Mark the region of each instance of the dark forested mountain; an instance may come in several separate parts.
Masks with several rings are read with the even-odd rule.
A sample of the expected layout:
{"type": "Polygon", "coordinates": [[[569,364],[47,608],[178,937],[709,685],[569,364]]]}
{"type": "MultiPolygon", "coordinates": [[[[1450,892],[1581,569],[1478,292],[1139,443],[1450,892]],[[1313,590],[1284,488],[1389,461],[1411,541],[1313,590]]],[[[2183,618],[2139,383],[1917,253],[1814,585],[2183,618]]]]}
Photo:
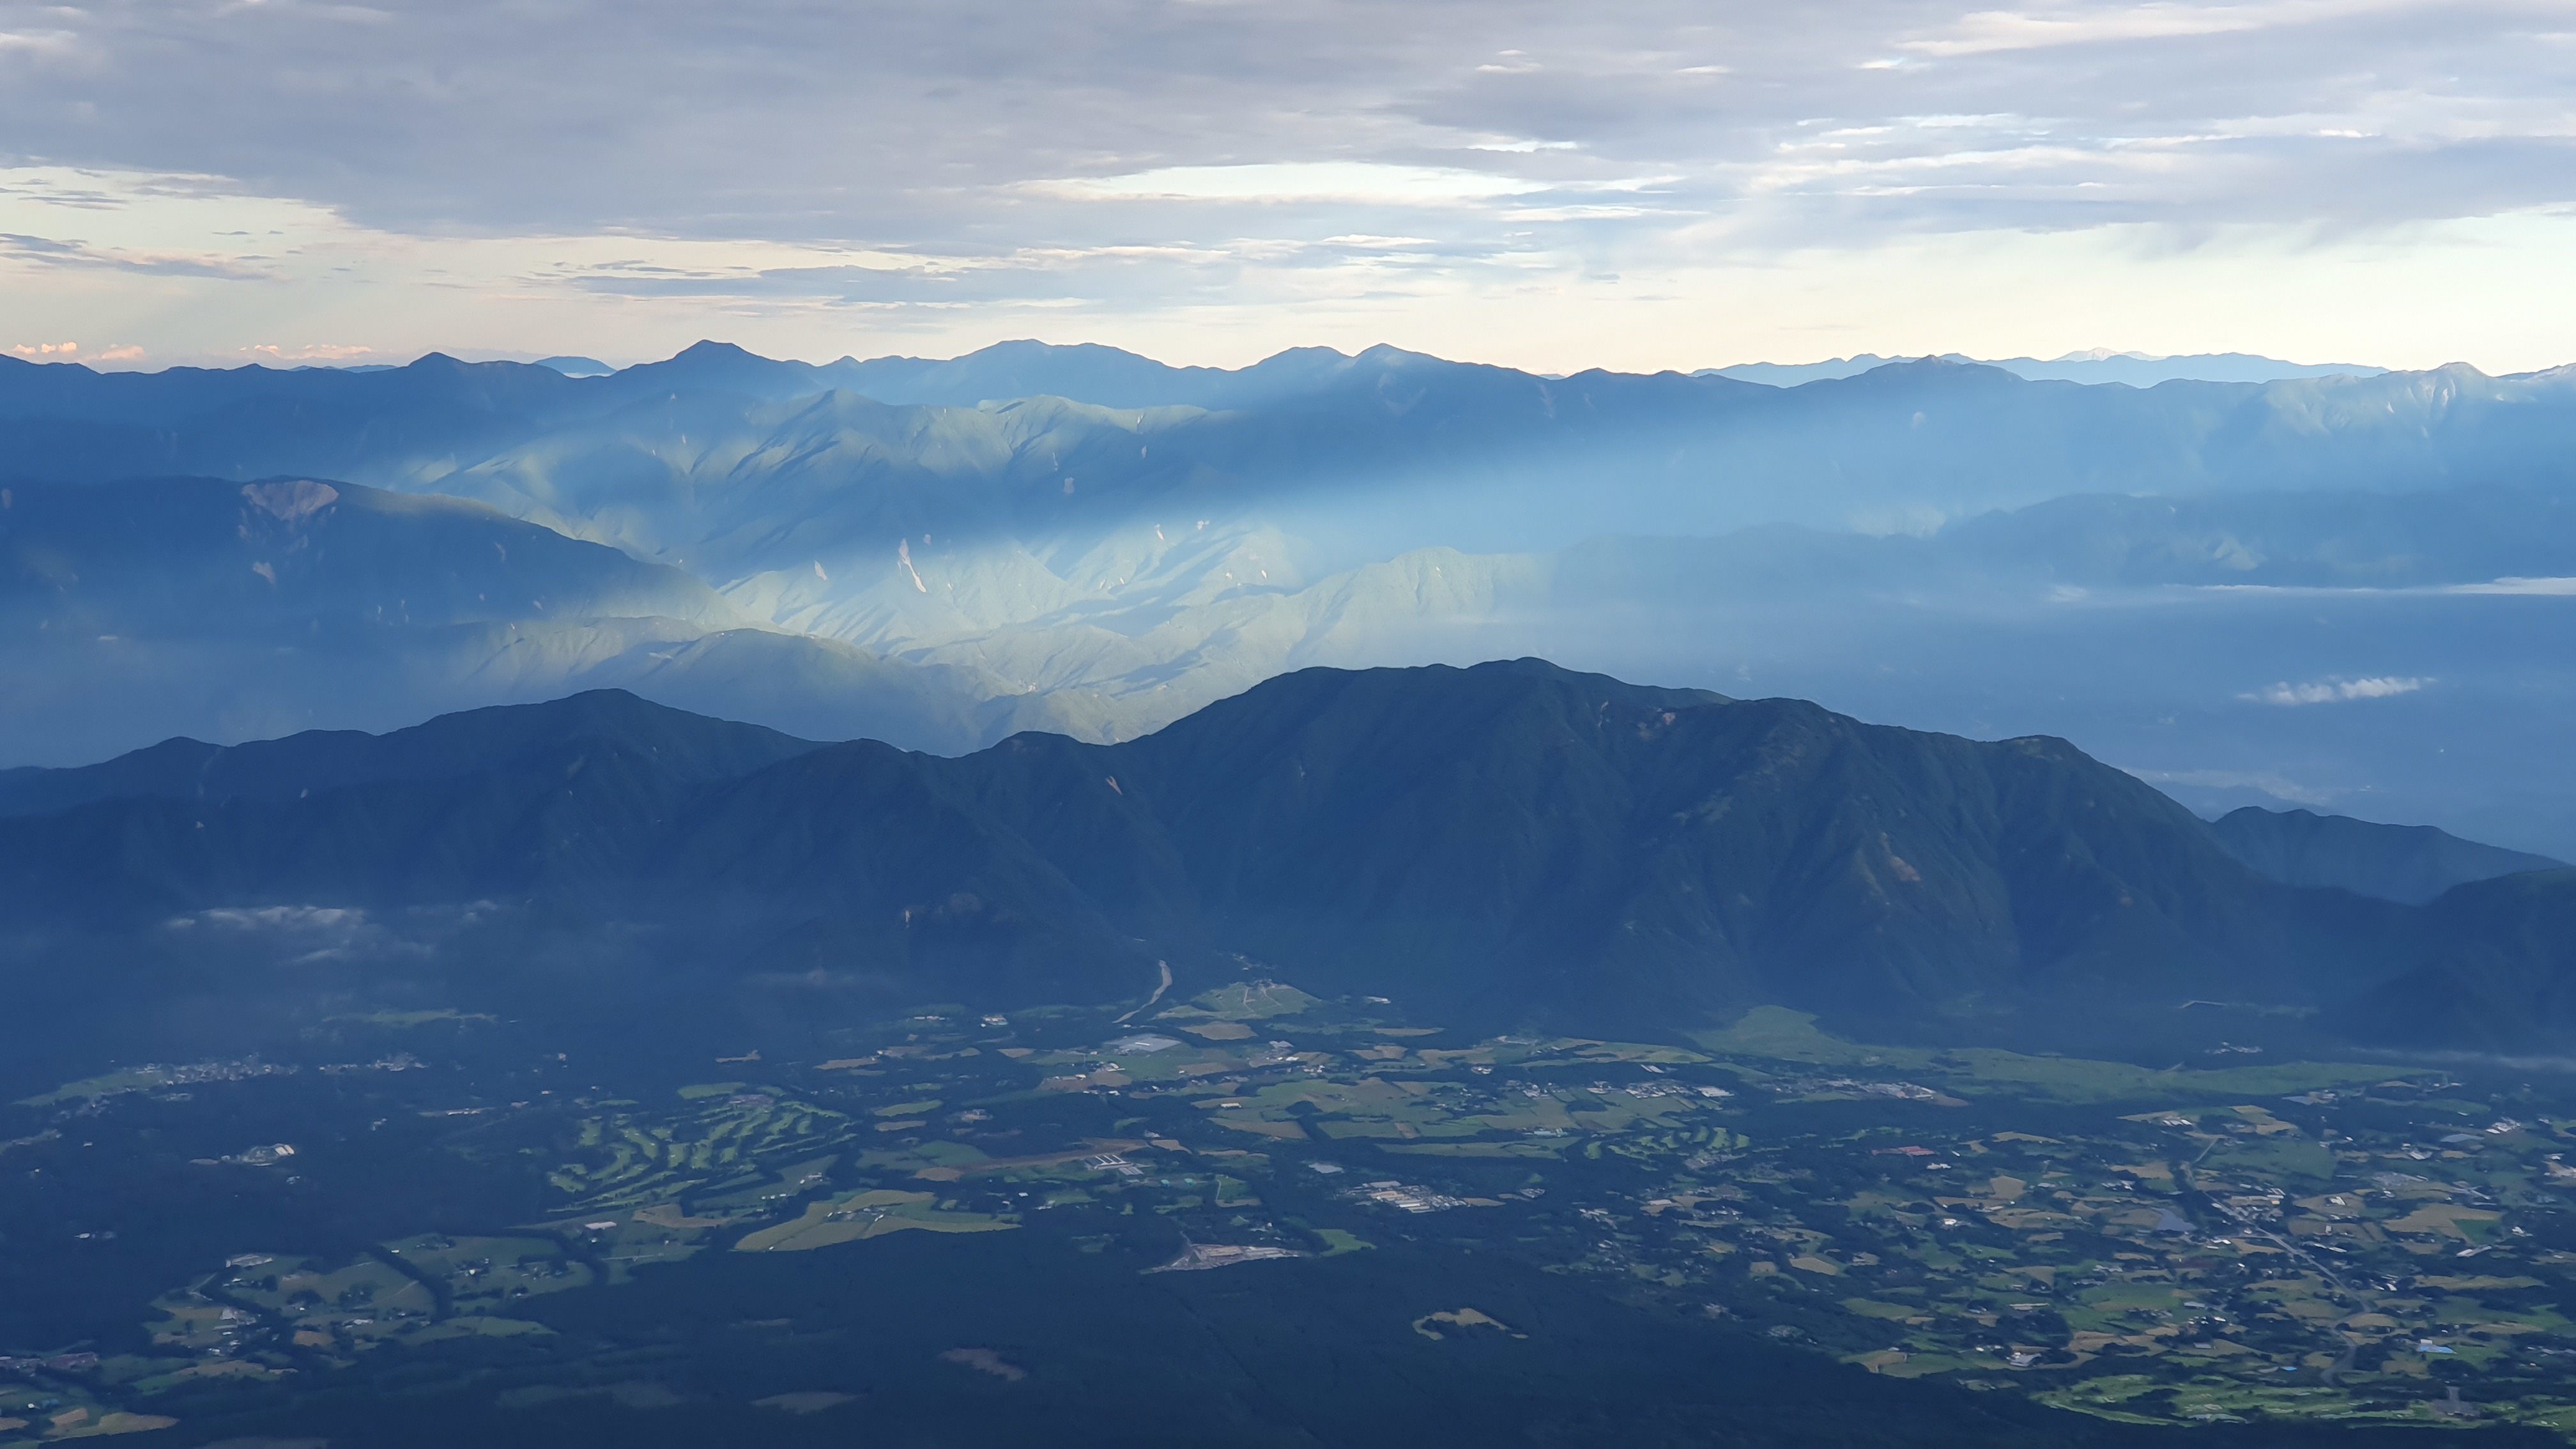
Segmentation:
{"type": "Polygon", "coordinates": [[[1187,978],[1259,963],[1320,988],[1391,995],[1482,1021],[1673,1027],[1775,1002],[1912,1038],[2039,1037],[2166,1013],[2187,999],[2332,1007],[2365,1034],[2390,1028],[2361,998],[2432,970],[2552,980],[2567,947],[2545,930],[2491,932],[2454,895],[2430,911],[2280,883],[2244,866],[2172,800],[2052,739],[1982,742],[1862,724],[1804,703],[1641,688],[1526,661],[1460,670],[1307,671],[1278,679],[1144,739],[1105,747],[1028,734],[966,758],[938,759],[867,742],[817,747],[603,693],[539,709],[464,716],[372,741],[313,735],[215,755],[180,744],[86,771],[20,775],[7,788],[20,809],[88,802],[0,821],[0,879],[14,920],[107,928],[201,911],[290,905],[392,911],[493,899],[715,940],[734,971],[852,973],[911,994],[1000,1003],[1139,992],[1159,957],[1187,978]]]}
{"type": "Polygon", "coordinates": [[[2262,874],[2291,884],[2336,887],[2371,896],[2413,903],[2429,902],[2458,885],[2524,872],[2566,869],[2565,863],[2548,857],[2475,843],[2430,827],[2389,825],[2302,810],[2275,811],[2249,806],[2228,813],[2212,824],[2212,833],[2227,852],[2262,874]]]}
{"type": "Polygon", "coordinates": [[[624,692],[603,689],[541,704],[495,707],[448,715],[379,736],[353,731],[320,731],[226,747],[177,738],[91,766],[62,769],[23,768],[0,772],[0,815],[45,814],[96,801],[170,798],[208,804],[238,800],[282,801],[359,786],[460,780],[479,776],[579,738],[649,760],[655,770],[687,785],[735,778],[819,746],[770,730],[647,704],[624,692]]]}
{"type": "Polygon", "coordinates": [[[2419,963],[2379,985],[2344,1015],[2353,1027],[2379,1040],[2412,1047],[2551,1054],[2563,1058],[2576,1034],[2576,868],[2511,874],[2459,886],[2426,907],[2425,945],[2415,953],[2419,963]]]}

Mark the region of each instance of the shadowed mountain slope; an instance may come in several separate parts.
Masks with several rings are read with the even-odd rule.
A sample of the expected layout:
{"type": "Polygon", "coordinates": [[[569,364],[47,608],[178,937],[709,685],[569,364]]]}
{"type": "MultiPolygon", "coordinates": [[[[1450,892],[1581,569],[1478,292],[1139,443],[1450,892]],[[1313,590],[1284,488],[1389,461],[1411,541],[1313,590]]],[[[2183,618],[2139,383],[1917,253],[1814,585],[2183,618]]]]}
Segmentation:
{"type": "Polygon", "coordinates": [[[2267,876],[2296,885],[2339,887],[2359,894],[2418,904],[2433,900],[2458,885],[2524,872],[2566,869],[2564,861],[2464,840],[2432,827],[2388,825],[2300,810],[2274,811],[2248,805],[2211,823],[2212,834],[2229,854],[2267,876]]]}
{"type": "MultiPolygon", "coordinates": [[[[1158,956],[1186,976],[1237,971],[1246,959],[1320,989],[1386,994],[1474,1020],[1675,1029],[1769,1002],[1912,1038],[2047,1037],[2196,998],[2334,1008],[2437,961],[2428,911],[2267,880],[2226,854],[2199,820],[2136,780],[2052,739],[1981,742],[1861,724],[1808,704],[1642,688],[1527,661],[1457,670],[1306,671],[1272,681],[1148,738],[1108,747],[1028,734],[960,760],[908,754],[869,741],[810,749],[763,735],[678,750],[675,735],[733,730],[607,694],[515,718],[488,769],[436,779],[375,777],[279,799],[299,770],[320,779],[345,741],[280,741],[268,799],[114,799],[0,822],[7,906],[23,920],[149,921],[200,909],[297,903],[376,909],[506,898],[595,918],[655,921],[725,943],[744,969],[859,974],[921,997],[1001,1002],[1140,991],[1158,956]]],[[[2537,938],[2494,945],[2495,961],[2547,950],[2537,938]]],[[[460,740],[471,716],[416,737],[460,740]]]]}
{"type": "Polygon", "coordinates": [[[2564,1060],[2576,1044],[2576,868],[2514,874],[2458,886],[2425,908],[2420,963],[2378,986],[2339,1015],[2342,1028],[2374,1040],[2416,1048],[2550,1054],[2564,1060]]]}
{"type": "Polygon", "coordinates": [[[0,815],[43,814],[101,800],[152,798],[206,802],[291,799],[360,786],[453,780],[482,775],[574,740],[592,741],[649,760],[657,771],[684,785],[732,779],[819,746],[778,732],[654,705],[622,691],[601,690],[538,704],[496,707],[444,716],[380,736],[354,731],[317,731],[228,747],[178,738],[92,766],[53,770],[23,768],[0,772],[0,815]]]}

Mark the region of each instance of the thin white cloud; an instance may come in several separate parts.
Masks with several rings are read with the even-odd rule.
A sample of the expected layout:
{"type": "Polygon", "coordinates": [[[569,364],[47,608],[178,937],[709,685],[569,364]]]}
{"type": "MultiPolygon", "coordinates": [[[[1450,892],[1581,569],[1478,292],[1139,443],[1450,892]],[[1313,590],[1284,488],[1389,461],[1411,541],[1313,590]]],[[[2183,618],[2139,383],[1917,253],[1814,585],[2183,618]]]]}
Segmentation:
{"type": "Polygon", "coordinates": [[[2348,598],[2415,596],[2440,597],[2479,596],[2576,597],[2576,577],[2552,576],[2528,577],[2509,576],[2486,581],[2381,587],[2357,585],[2290,585],[2224,584],[2198,585],[2178,592],[2178,596],[2272,595],[2290,597],[2348,598]]]}
{"type": "MultiPolygon", "coordinates": [[[[427,956],[433,947],[389,929],[363,909],[302,904],[281,904],[260,907],[216,908],[170,918],[163,928],[174,933],[243,941],[274,952],[278,960],[299,965],[378,958],[427,956]]],[[[444,908],[432,914],[434,918],[475,911],[479,904],[461,908],[444,908]]]]}
{"type": "Polygon", "coordinates": [[[2213,769],[2166,771],[2133,769],[2128,772],[2153,785],[2219,790],[2250,790],[2291,803],[2323,809],[2348,791],[2303,784],[2274,772],[2213,769]]]}
{"type": "Polygon", "coordinates": [[[242,349],[243,354],[259,361],[302,363],[345,363],[374,355],[375,349],[366,345],[354,344],[307,343],[290,346],[275,344],[255,344],[242,349]]]}
{"type": "Polygon", "coordinates": [[[68,31],[0,31],[0,56],[29,55],[58,59],[68,54],[75,48],[76,36],[68,31]]]}
{"type": "Polygon", "coordinates": [[[0,258],[28,267],[46,269],[69,268],[100,269],[150,275],[253,281],[273,274],[252,260],[214,255],[141,252],[120,248],[94,246],[82,241],[18,233],[0,233],[0,258]]]}
{"type": "Polygon", "coordinates": [[[2441,592],[2462,595],[2552,597],[2576,597],[2576,577],[2504,577],[2485,583],[2446,586],[2441,592]]]}
{"type": "Polygon", "coordinates": [[[1932,57],[1947,58],[2066,46],[2212,36],[2343,19],[2406,8],[2408,0],[2276,0],[2272,3],[2224,4],[2065,5],[2043,10],[1994,10],[1971,13],[1940,33],[1900,42],[1904,49],[1932,57]]]}
{"type": "Polygon", "coordinates": [[[2333,679],[2301,683],[2279,682],[2239,695],[2242,700],[2276,706],[2301,706],[2389,698],[2418,692],[2433,681],[2425,677],[2376,676],[2351,679],[2333,679]]]}
{"type": "Polygon", "coordinates": [[[1519,195],[1546,188],[1541,184],[1503,175],[1452,168],[1338,161],[1171,167],[1125,175],[1039,182],[1030,189],[1079,199],[1247,202],[1341,201],[1408,206],[1441,205],[1519,195]]]}

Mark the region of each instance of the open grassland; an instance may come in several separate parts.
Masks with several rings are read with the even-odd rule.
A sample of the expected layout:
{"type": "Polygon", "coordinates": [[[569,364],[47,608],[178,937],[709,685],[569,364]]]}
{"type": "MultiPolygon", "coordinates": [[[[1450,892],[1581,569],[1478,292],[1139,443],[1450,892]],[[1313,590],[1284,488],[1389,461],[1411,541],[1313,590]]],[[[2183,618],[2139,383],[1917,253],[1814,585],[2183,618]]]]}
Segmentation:
{"type": "Polygon", "coordinates": [[[908,1230],[960,1233],[1008,1230],[1017,1224],[995,1216],[941,1210],[933,1193],[884,1190],[868,1190],[809,1205],[797,1219],[749,1234],[733,1246],[737,1252],[807,1251],[908,1230]]]}

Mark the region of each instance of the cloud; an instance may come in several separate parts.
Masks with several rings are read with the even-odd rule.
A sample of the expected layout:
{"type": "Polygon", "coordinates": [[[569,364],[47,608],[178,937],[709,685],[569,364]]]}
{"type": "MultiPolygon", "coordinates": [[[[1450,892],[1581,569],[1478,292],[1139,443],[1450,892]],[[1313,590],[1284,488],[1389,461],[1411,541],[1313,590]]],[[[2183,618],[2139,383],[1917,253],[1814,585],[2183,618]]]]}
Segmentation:
{"type": "Polygon", "coordinates": [[[375,349],[366,345],[345,344],[308,343],[290,348],[273,344],[256,344],[240,349],[241,353],[256,360],[304,363],[335,363],[352,361],[374,355],[375,349]]]}
{"type": "Polygon", "coordinates": [[[116,345],[95,353],[84,353],[82,345],[74,340],[57,343],[14,344],[7,349],[8,354],[27,360],[68,362],[79,361],[93,363],[137,360],[145,355],[145,350],[137,344],[116,345]]]}
{"type": "Polygon", "coordinates": [[[164,924],[170,932],[232,940],[275,953],[279,959],[296,964],[343,960],[360,955],[379,955],[397,946],[390,934],[371,921],[363,909],[296,904],[246,908],[215,908],[173,918],[164,924]]]}
{"type": "MultiPolygon", "coordinates": [[[[1674,295],[1730,326],[1782,258],[1839,254],[1841,279],[1888,257],[1884,296],[1920,299],[1870,351],[1970,346],[1935,298],[1933,245],[2033,255],[2036,236],[2092,237],[2072,271],[2117,255],[2183,254],[2256,233],[2280,272],[2331,240],[2381,237],[2420,255],[2429,225],[2559,215],[2576,195],[2565,7],[2524,0],[2245,0],[2244,4],[2078,0],[1972,9],[1910,0],[1716,9],[1679,0],[1584,8],[1532,0],[1163,4],[745,0],[716,14],[680,0],[402,0],[371,7],[200,0],[1,1],[0,119],[20,173],[0,177],[0,258],[64,273],[293,284],[296,308],[386,313],[384,277],[404,279],[400,322],[429,332],[466,300],[580,301],[623,318],[779,317],[797,309],[1041,308],[1168,318],[1186,336],[1218,305],[1311,327],[1319,297],[1380,317],[1432,300],[1489,323],[1497,306],[1556,308],[1544,326],[1571,329],[1599,294],[1674,295]],[[1402,266],[1321,259],[1328,237],[1413,237],[1402,266]]],[[[2255,345],[2257,338],[2037,337],[2021,347],[2255,345]]],[[[2171,270],[2173,291],[2221,322],[2242,315],[2206,274],[2171,270]]],[[[2306,267],[2351,295],[2388,296],[2378,273],[2306,267]]],[[[2450,327],[2476,307],[2434,296],[2405,309],[2450,327]]],[[[2504,255],[2485,234],[2459,246],[2464,266],[2504,255]]],[[[2564,254],[2564,229],[2511,254],[2564,254]]],[[[1829,276],[1799,289],[1856,298],[1829,276]]]]}
{"type": "Polygon", "coordinates": [[[1901,41],[1901,48],[1932,57],[1974,56],[1993,52],[2227,35],[2270,28],[2329,22],[2408,8],[2403,0],[2283,0],[2279,3],[2205,5],[2158,3],[2110,7],[2065,4],[2043,12],[1991,10],[1968,14],[1940,34],[1901,41]]]}
{"type": "MultiPolygon", "coordinates": [[[[0,0],[0,25],[90,58],[82,65],[12,63],[0,108],[13,151],[80,165],[223,176],[250,192],[298,197],[392,230],[631,231],[949,248],[1006,217],[1023,239],[1082,245],[1095,222],[1029,204],[1123,196],[1399,205],[1486,200],[1642,174],[1679,174],[1716,199],[1750,196],[1778,158],[1829,132],[1880,168],[1909,160],[2028,188],[2001,207],[2021,224],[2069,225],[2047,207],[2096,177],[2033,173],[2027,156],[2096,158],[2158,137],[2278,137],[2269,155],[2176,157],[2124,208],[2133,218],[2181,203],[2200,220],[2282,213],[2335,192],[2304,174],[2338,142],[2371,172],[2484,144],[2567,140],[2565,19],[2553,6],[2473,0],[2256,0],[2240,4],[2070,2],[1965,14],[1900,0],[1724,13],[1672,0],[1612,8],[1436,0],[1392,8],[1339,0],[1173,7],[1076,0],[1038,10],[1007,0],[920,7],[868,0],[820,13],[786,0],[745,0],[711,31],[702,8],[670,0],[387,4],[358,26],[319,6],[111,0],[75,8],[0,0]],[[2003,117],[2012,144],[1957,118],[2003,117]]],[[[1877,207],[1873,226],[1955,225],[1940,208],[1877,207]]],[[[2407,187],[2363,187],[2378,217],[2422,215],[2407,187]]],[[[2525,192],[2501,166],[2471,189],[2525,192]]]]}
{"type": "Polygon", "coordinates": [[[1053,195],[1099,200],[1142,199],[1268,203],[1306,201],[1373,202],[1401,206],[1441,205],[1519,195],[1548,188],[1544,182],[1463,169],[1340,161],[1172,167],[1125,175],[1037,183],[1033,189],[1053,195]]]}
{"type": "Polygon", "coordinates": [[[480,909],[476,907],[447,908],[425,923],[417,910],[396,929],[374,919],[366,909],[299,904],[210,909],[170,918],[163,929],[200,938],[231,941],[274,954],[277,960],[292,964],[426,957],[435,947],[409,934],[427,924],[436,928],[449,925],[448,918],[480,909]]]}
{"type": "Polygon", "coordinates": [[[2251,790],[2294,804],[2323,809],[2348,791],[2305,785],[2274,772],[2213,769],[2170,771],[2132,769],[2128,772],[2153,785],[2213,790],[2251,790]]]}
{"type": "Polygon", "coordinates": [[[2576,577],[2504,577],[2486,583],[2443,586],[2442,592],[2466,595],[2495,595],[2549,597],[2576,596],[2576,577]]]}
{"type": "Polygon", "coordinates": [[[14,31],[0,30],[0,57],[36,56],[51,60],[58,59],[74,50],[75,36],[69,31],[14,31]]]}
{"type": "Polygon", "coordinates": [[[2387,698],[2418,692],[2433,681],[2424,677],[2379,676],[2298,683],[2280,682],[2237,696],[2244,701],[2283,706],[2299,706],[2387,698]]]}
{"type": "Polygon", "coordinates": [[[337,931],[357,929],[367,924],[367,914],[363,909],[292,905],[275,905],[250,908],[217,908],[175,918],[168,923],[173,930],[201,926],[217,929],[250,932],[308,930],[337,931]]]}
{"type": "Polygon", "coordinates": [[[266,269],[221,256],[141,253],[92,246],[82,242],[18,233],[0,233],[0,258],[41,267],[96,268],[151,275],[242,280],[266,276],[266,269]]]}

